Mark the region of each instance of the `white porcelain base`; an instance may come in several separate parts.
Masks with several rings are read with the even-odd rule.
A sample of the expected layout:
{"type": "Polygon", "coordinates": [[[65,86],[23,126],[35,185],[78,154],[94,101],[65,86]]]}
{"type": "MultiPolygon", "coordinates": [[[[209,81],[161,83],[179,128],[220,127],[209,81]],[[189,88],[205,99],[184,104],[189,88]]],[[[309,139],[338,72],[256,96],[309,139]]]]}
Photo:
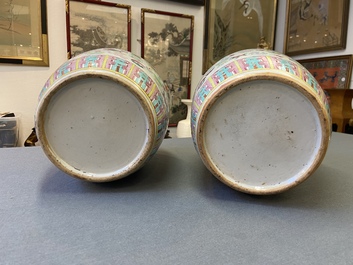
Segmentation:
{"type": "Polygon", "coordinates": [[[231,89],[216,100],[208,112],[203,131],[204,147],[203,154],[206,164],[210,165],[216,176],[234,188],[245,192],[259,194],[269,194],[285,190],[306,178],[313,171],[312,167],[320,149],[322,138],[320,123],[317,111],[307,97],[289,85],[269,80],[256,80],[243,83],[231,89]]]}
{"type": "Polygon", "coordinates": [[[95,181],[104,181],[119,178],[134,169],[135,165],[147,157],[142,154],[147,147],[150,127],[147,116],[141,103],[126,87],[112,80],[95,77],[90,77],[76,80],[60,87],[50,101],[45,112],[44,123],[44,129],[46,141],[52,157],[60,167],[72,175],[95,181]]]}

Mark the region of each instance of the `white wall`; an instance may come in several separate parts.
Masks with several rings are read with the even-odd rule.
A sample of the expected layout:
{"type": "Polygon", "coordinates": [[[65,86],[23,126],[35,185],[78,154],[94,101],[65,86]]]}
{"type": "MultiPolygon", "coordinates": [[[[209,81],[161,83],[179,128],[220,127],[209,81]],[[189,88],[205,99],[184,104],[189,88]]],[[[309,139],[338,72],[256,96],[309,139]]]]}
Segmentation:
{"type": "MultiPolygon", "coordinates": [[[[33,116],[37,105],[37,99],[40,91],[47,79],[66,59],[66,35],[65,12],[65,0],[47,0],[48,24],[49,50],[50,67],[35,67],[4,64],[0,64],[0,112],[9,111],[15,112],[16,115],[21,115],[21,126],[19,143],[21,146],[28,135],[29,135],[34,124],[33,116]]],[[[195,19],[194,38],[193,55],[192,94],[202,76],[202,59],[204,11],[203,7],[171,2],[164,0],[111,0],[111,2],[132,5],[132,52],[140,56],[140,43],[136,40],[140,39],[140,8],[147,8],[172,12],[194,15],[195,19]]],[[[278,0],[279,4],[278,9],[275,49],[280,52],[283,52],[283,39],[285,27],[286,0],[278,0]]],[[[347,49],[338,51],[306,55],[294,57],[296,59],[302,59],[314,57],[322,57],[349,54],[353,54],[353,38],[348,33],[347,49]]],[[[349,20],[348,32],[353,31],[353,20],[349,20]]],[[[350,13],[353,13],[353,4],[351,4],[350,13]]]]}

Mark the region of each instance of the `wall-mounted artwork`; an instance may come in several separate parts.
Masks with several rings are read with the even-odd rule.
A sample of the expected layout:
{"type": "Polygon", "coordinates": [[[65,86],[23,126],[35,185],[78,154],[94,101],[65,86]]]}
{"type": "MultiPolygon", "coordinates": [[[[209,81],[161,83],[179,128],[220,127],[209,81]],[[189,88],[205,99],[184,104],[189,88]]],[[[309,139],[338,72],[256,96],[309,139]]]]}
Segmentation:
{"type": "Polygon", "coordinates": [[[207,0],[205,7],[205,29],[203,73],[215,63],[227,55],[240,50],[254,48],[274,49],[274,43],[276,19],[277,7],[277,0],[230,0],[226,1],[212,0],[207,0]]]}
{"type": "Polygon", "coordinates": [[[205,0],[168,0],[170,1],[183,3],[188,4],[201,6],[205,5],[205,0]]]}
{"type": "Polygon", "coordinates": [[[346,42],[349,7],[349,0],[287,0],[287,14],[286,31],[284,51],[287,55],[295,55],[343,49],[346,47],[346,42]]]}
{"type": "Polygon", "coordinates": [[[142,42],[141,49],[141,56],[154,67],[156,71],[169,88],[170,92],[170,126],[176,126],[178,122],[186,117],[187,113],[187,106],[180,100],[190,98],[191,74],[194,17],[194,16],[147,9],[142,9],[142,21],[141,38],[142,42]]]}
{"type": "Polygon", "coordinates": [[[100,48],[116,48],[131,51],[131,6],[118,4],[109,2],[89,0],[66,0],[67,42],[68,58],[70,58],[84,52],[100,48]]]}
{"type": "Polygon", "coordinates": [[[352,69],[352,55],[344,55],[342,56],[337,56],[321,58],[309,59],[301,60],[297,61],[302,64],[316,79],[320,85],[324,89],[348,89],[350,84],[350,80],[352,69]]]}
{"type": "Polygon", "coordinates": [[[48,40],[47,29],[47,15],[46,0],[9,0],[5,1],[1,1],[0,8],[0,63],[6,63],[27,65],[36,66],[49,66],[48,40]]]}

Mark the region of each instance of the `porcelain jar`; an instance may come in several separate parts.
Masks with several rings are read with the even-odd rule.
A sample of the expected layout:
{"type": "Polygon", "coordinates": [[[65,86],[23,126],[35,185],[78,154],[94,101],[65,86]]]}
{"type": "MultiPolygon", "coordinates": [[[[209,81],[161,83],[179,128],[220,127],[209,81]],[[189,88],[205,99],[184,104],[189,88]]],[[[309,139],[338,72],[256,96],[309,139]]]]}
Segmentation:
{"type": "Polygon", "coordinates": [[[35,119],[37,136],[46,155],[58,168],[70,175],[85,180],[95,182],[105,182],[122,178],[134,172],[144,165],[156,152],[164,138],[168,124],[169,110],[168,90],[158,75],[145,60],[125,50],[111,49],[98,49],[84,53],[72,58],[60,66],[48,79],[40,94],[35,119]]]}
{"type": "Polygon", "coordinates": [[[301,64],[289,57],[274,51],[259,49],[250,49],[237,52],[223,58],[214,65],[206,72],[196,88],[193,98],[191,121],[191,128],[194,145],[206,167],[221,181],[232,188],[245,193],[256,194],[270,194],[279,193],[289,189],[304,181],[318,168],[324,157],[328,146],[331,133],[331,120],[329,106],[325,94],[316,80],[301,64]]]}

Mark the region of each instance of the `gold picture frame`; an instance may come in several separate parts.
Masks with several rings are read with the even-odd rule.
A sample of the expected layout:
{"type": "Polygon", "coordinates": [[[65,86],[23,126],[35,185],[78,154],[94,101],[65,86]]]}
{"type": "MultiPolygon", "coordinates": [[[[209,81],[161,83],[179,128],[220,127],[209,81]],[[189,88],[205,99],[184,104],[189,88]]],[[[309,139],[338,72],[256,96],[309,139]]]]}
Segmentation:
{"type": "Polygon", "coordinates": [[[205,6],[205,20],[204,49],[203,74],[216,62],[229,54],[245,49],[255,48],[274,49],[275,33],[277,10],[278,5],[277,0],[265,0],[267,1],[254,0],[250,1],[246,0],[231,0],[227,1],[211,0],[207,0],[205,6]]]}
{"type": "Polygon", "coordinates": [[[47,22],[47,9],[46,0],[12,0],[4,2],[0,7],[0,63],[18,64],[22,65],[39,66],[49,66],[49,52],[48,45],[47,22]]]}
{"type": "Polygon", "coordinates": [[[286,30],[284,48],[284,53],[290,56],[336,50],[344,49],[346,46],[349,6],[349,0],[322,1],[323,0],[287,0],[287,11],[286,30]]]}

